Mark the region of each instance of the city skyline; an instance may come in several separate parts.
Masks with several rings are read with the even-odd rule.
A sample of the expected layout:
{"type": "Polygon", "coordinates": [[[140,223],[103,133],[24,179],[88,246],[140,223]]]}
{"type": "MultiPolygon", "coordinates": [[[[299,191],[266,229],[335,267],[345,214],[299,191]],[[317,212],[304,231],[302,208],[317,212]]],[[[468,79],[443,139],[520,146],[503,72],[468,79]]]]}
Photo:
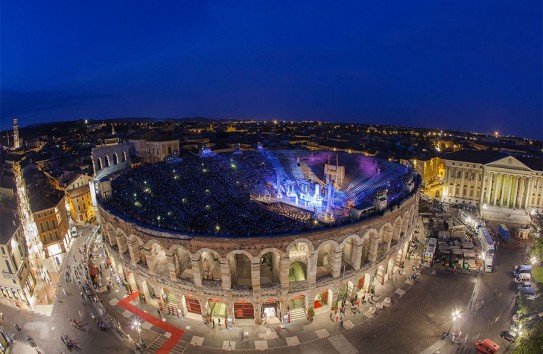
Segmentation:
{"type": "Polygon", "coordinates": [[[496,130],[502,134],[541,139],[541,3],[529,1],[521,4],[489,2],[442,4],[348,5],[333,8],[320,3],[290,5],[241,3],[227,5],[218,3],[176,4],[167,9],[150,6],[130,6],[120,3],[89,7],[78,4],[35,4],[32,12],[22,3],[2,4],[1,130],[9,129],[13,117],[19,117],[21,126],[44,122],[123,117],[201,117],[244,119],[312,120],[436,128],[490,133],[496,130]]]}

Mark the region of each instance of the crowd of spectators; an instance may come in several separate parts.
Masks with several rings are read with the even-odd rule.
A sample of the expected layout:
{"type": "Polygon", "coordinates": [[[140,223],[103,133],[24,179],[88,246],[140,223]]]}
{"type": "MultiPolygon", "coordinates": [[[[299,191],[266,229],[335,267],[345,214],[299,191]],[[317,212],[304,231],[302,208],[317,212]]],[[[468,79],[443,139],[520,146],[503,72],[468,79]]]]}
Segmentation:
{"type": "Polygon", "coordinates": [[[102,201],[104,205],[136,221],[162,228],[186,232],[240,236],[285,233],[310,227],[309,219],[298,216],[293,219],[267,209],[257,202],[251,200],[250,195],[273,193],[271,183],[275,178],[275,173],[263,154],[259,152],[244,151],[243,154],[220,154],[204,158],[192,157],[179,162],[148,165],[130,171],[112,181],[113,195],[108,200],[102,201]]]}
{"type": "MultiPolygon", "coordinates": [[[[127,172],[112,179],[112,196],[101,202],[105,207],[134,221],[155,227],[189,233],[234,236],[255,236],[297,232],[323,226],[312,223],[313,212],[280,202],[264,203],[257,201],[257,196],[275,196],[275,189],[277,162],[269,151],[245,151],[241,153],[230,153],[216,154],[206,157],[189,157],[181,161],[145,165],[127,172]]],[[[389,203],[395,203],[402,193],[406,176],[401,174],[392,174],[384,187],[388,189],[389,203]]]]}

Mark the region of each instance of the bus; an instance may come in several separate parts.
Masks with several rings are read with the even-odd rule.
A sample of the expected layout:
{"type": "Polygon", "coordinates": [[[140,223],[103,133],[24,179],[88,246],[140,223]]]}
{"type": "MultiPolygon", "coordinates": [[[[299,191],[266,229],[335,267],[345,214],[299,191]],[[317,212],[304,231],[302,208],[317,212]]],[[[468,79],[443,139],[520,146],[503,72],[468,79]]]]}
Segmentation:
{"type": "Polygon", "coordinates": [[[482,249],[485,272],[492,272],[493,265],[495,252],[495,245],[493,240],[487,228],[485,227],[480,227],[478,232],[478,236],[481,244],[481,249],[482,249]]]}

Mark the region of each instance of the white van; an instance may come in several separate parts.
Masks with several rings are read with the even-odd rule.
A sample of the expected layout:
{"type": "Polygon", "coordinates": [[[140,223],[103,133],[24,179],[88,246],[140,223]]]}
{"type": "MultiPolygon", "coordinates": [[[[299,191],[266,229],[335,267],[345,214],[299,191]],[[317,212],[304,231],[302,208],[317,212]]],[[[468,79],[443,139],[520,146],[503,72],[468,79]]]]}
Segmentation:
{"type": "Polygon", "coordinates": [[[531,274],[529,273],[520,273],[515,279],[516,282],[519,283],[530,282],[531,280],[531,274]]]}
{"type": "Polygon", "coordinates": [[[75,226],[74,225],[71,229],[71,236],[72,238],[76,238],[78,235],[77,230],[75,226]]]}

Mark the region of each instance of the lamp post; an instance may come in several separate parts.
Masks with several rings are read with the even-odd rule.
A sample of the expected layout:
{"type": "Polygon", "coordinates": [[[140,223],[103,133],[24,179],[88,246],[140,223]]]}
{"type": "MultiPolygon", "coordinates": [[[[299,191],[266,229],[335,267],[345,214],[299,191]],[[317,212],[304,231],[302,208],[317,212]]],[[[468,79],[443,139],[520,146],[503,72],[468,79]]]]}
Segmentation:
{"type": "Polygon", "coordinates": [[[131,327],[138,332],[138,336],[139,340],[138,341],[138,345],[144,344],[142,343],[141,332],[141,322],[137,319],[136,318],[133,322],[131,327]]]}
{"type": "Polygon", "coordinates": [[[447,336],[449,336],[455,321],[461,317],[460,314],[461,313],[457,310],[454,310],[451,315],[452,317],[451,325],[450,326],[447,332],[447,336]]]}

